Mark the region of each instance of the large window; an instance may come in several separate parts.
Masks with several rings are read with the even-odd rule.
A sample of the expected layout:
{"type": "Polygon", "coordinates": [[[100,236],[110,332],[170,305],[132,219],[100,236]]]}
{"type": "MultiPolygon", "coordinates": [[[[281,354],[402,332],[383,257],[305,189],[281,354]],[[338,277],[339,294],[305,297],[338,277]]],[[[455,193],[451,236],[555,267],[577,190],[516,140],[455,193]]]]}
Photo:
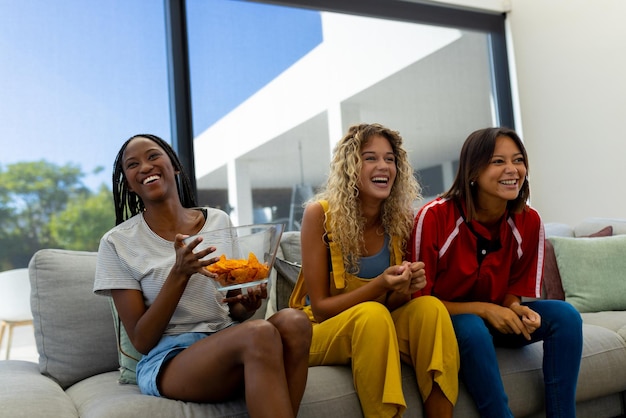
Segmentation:
{"type": "Polygon", "coordinates": [[[445,190],[452,183],[461,142],[475,129],[498,124],[512,126],[508,81],[503,38],[503,17],[460,12],[435,7],[392,1],[381,2],[379,9],[365,10],[356,2],[302,2],[307,8],[290,8],[286,0],[282,5],[220,0],[188,0],[186,4],[196,180],[200,202],[228,210],[235,222],[241,224],[264,221],[284,221],[292,229],[298,229],[302,203],[325,179],[333,147],[352,124],[377,122],[399,131],[404,139],[426,200],[445,190]],[[333,7],[333,11],[316,10],[316,5],[333,7]]]}
{"type": "Polygon", "coordinates": [[[46,247],[95,250],[103,233],[113,226],[114,216],[110,189],[113,160],[121,144],[131,135],[147,132],[156,134],[170,141],[170,132],[164,4],[158,1],[96,0],[20,0],[0,1],[0,142],[0,270],[26,266],[34,251],[46,247]]]}
{"type": "Polygon", "coordinates": [[[196,180],[199,202],[228,210],[235,222],[284,221],[291,230],[299,227],[301,204],[325,179],[333,146],[353,122],[380,122],[402,133],[427,197],[435,195],[450,185],[460,144],[471,130],[493,124],[513,126],[502,17],[400,0],[302,0],[263,2],[227,0],[165,0],[161,1],[93,0],[23,0],[0,2],[0,142],[0,270],[25,266],[35,250],[47,247],[96,250],[100,236],[114,223],[110,186],[113,160],[122,142],[136,133],[153,133],[172,143],[196,180]]]}

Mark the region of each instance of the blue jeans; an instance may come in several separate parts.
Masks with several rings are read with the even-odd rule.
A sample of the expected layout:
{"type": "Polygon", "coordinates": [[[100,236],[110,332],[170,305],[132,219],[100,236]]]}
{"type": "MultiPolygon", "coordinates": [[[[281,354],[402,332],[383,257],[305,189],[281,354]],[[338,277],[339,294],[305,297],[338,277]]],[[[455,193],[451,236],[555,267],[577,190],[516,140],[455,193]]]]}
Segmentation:
{"type": "Polygon", "coordinates": [[[541,316],[541,327],[531,334],[531,341],[526,340],[522,335],[500,333],[477,315],[469,314],[460,314],[451,316],[458,341],[461,361],[460,376],[475,402],[482,417],[495,418],[513,417],[508,405],[508,399],[502,383],[495,352],[495,346],[514,348],[521,347],[539,341],[543,341],[544,356],[543,360],[546,412],[546,417],[572,418],[576,417],[575,402],[576,387],[582,352],[582,320],[579,313],[569,303],[558,300],[539,300],[523,303],[541,316]]]}

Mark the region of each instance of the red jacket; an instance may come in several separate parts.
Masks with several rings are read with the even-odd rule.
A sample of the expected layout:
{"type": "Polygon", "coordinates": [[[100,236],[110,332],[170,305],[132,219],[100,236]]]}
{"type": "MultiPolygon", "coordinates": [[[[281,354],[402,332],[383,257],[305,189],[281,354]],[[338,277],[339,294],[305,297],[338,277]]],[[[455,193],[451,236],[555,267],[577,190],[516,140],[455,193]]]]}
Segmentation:
{"type": "Polygon", "coordinates": [[[420,209],[415,219],[414,228],[407,255],[411,261],[419,260],[425,263],[427,284],[420,294],[431,294],[445,301],[480,301],[501,304],[505,295],[509,293],[519,296],[540,297],[542,280],[545,245],[545,235],[542,221],[537,211],[529,207],[520,213],[505,213],[499,228],[499,236],[491,236],[487,228],[475,221],[467,223],[461,211],[463,207],[448,199],[437,198],[420,209]]]}

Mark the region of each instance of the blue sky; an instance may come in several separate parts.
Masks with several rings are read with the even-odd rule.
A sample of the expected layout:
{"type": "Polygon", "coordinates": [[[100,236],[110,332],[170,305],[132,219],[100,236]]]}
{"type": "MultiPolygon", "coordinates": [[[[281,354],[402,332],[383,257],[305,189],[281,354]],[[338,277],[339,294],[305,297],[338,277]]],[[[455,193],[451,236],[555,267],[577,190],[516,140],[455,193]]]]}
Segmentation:
{"type": "MultiPolygon", "coordinates": [[[[12,162],[44,160],[59,164],[72,163],[80,166],[86,174],[98,167],[105,168],[101,175],[85,177],[85,183],[93,189],[103,183],[110,187],[111,167],[119,146],[130,136],[144,132],[170,139],[170,129],[163,3],[153,0],[0,0],[0,165],[4,168],[12,162]]],[[[200,133],[278,75],[321,42],[321,21],[317,12],[229,0],[189,0],[188,5],[194,134],[200,133]]]]}
{"type": "Polygon", "coordinates": [[[322,41],[321,20],[318,12],[238,1],[218,0],[188,0],[190,58],[192,90],[192,105],[194,112],[194,132],[196,136],[288,68],[322,41]]]}

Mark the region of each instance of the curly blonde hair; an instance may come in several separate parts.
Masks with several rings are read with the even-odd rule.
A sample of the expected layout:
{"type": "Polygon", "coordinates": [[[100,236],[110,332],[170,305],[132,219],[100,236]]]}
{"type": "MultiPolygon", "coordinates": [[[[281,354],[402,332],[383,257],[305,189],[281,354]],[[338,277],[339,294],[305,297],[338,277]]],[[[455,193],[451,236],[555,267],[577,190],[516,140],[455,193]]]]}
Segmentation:
{"type": "Polygon", "coordinates": [[[388,140],[395,155],[397,174],[389,196],[382,204],[382,224],[386,233],[400,238],[401,247],[404,252],[412,229],[414,217],[413,205],[415,201],[421,199],[421,188],[415,176],[406,152],[402,145],[402,138],[398,132],[377,124],[359,124],[350,127],[347,134],[338,142],[334,149],[328,179],[322,189],[313,197],[311,201],[327,200],[329,204],[330,225],[334,241],[338,243],[343,253],[347,271],[358,272],[358,264],[362,254],[365,219],[361,212],[358,183],[362,164],[361,150],[372,136],[382,136],[388,140]]]}

